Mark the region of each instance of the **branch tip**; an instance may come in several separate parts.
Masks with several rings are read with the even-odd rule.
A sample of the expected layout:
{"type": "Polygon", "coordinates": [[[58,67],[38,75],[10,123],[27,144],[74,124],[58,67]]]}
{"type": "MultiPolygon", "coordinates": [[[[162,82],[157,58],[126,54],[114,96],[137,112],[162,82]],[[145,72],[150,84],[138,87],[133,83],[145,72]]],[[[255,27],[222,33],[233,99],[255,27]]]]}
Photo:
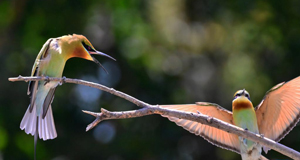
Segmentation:
{"type": "Polygon", "coordinates": [[[95,120],[86,127],[86,132],[94,128],[97,124],[101,122],[100,116],[99,118],[98,116],[95,120]]]}
{"type": "Polygon", "coordinates": [[[81,111],[87,114],[91,115],[95,117],[96,117],[100,116],[96,113],[89,111],[83,110],[81,111]]]}
{"type": "Polygon", "coordinates": [[[103,108],[101,108],[101,113],[108,113],[109,111],[103,108]]]}

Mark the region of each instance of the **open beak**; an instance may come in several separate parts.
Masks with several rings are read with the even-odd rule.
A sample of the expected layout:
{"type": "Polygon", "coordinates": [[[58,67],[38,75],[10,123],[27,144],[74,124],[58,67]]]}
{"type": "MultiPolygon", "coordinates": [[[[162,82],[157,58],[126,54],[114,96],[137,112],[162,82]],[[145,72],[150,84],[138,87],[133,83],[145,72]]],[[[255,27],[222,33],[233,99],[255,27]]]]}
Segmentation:
{"type": "Polygon", "coordinates": [[[103,67],[103,66],[97,59],[92,56],[92,54],[95,55],[99,55],[107,57],[115,61],[117,60],[112,57],[106,54],[99,51],[89,51],[90,54],[94,62],[99,65],[99,66],[103,68],[104,71],[108,74],[107,70],[103,67]]]}
{"type": "Polygon", "coordinates": [[[117,60],[112,57],[106,54],[99,51],[89,51],[90,54],[99,55],[107,57],[115,61],[117,60]]]}

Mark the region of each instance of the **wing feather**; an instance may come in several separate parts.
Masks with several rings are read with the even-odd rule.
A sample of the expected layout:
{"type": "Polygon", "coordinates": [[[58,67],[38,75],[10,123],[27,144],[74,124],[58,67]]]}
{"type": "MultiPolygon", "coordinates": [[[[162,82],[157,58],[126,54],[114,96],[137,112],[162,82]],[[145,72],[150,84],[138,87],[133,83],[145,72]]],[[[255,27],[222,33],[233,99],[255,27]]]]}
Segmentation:
{"type": "MultiPolygon", "coordinates": [[[[162,115],[163,117],[167,117],[169,120],[174,122],[185,129],[194,134],[201,136],[209,142],[213,144],[222,148],[230,150],[235,152],[240,153],[239,143],[238,138],[238,136],[216,128],[196,122],[188,120],[162,115]]],[[[198,113],[198,111],[203,114],[219,119],[228,123],[233,124],[233,120],[232,113],[229,111],[216,104],[209,103],[203,102],[198,102],[197,104],[177,105],[161,105],[160,107],[174,110],[178,110],[186,112],[198,113]]]]}
{"type": "MultiPolygon", "coordinates": [[[[50,44],[53,39],[51,38],[46,41],[46,42],[43,46],[38,55],[36,59],[32,69],[31,76],[39,76],[39,64],[40,60],[44,58],[46,54],[50,44]]],[[[29,81],[27,94],[30,96],[30,106],[29,111],[32,112],[37,91],[38,83],[40,82],[36,81],[29,81]]]]}
{"type": "Polygon", "coordinates": [[[300,118],[300,77],[298,77],[286,83],[281,83],[275,86],[269,91],[267,93],[262,101],[256,108],[257,122],[258,122],[259,132],[266,137],[276,141],[277,142],[279,141],[295,127],[300,118]]]}
{"type": "Polygon", "coordinates": [[[48,93],[44,101],[43,106],[43,114],[42,118],[44,119],[47,113],[48,109],[52,102],[54,97],[54,92],[55,94],[56,86],[55,88],[51,88],[48,93]]]}

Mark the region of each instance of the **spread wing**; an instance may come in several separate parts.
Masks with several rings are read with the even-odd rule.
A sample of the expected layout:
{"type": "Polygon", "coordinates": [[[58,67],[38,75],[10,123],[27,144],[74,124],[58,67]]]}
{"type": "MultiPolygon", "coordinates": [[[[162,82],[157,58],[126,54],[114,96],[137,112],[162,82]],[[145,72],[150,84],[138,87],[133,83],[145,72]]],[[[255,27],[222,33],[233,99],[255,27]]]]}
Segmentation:
{"type": "Polygon", "coordinates": [[[275,86],[270,90],[269,90],[260,104],[256,108],[256,113],[259,130],[260,133],[266,137],[271,139],[277,142],[281,140],[287,134],[293,129],[299,120],[300,116],[300,77],[298,77],[286,83],[281,83],[275,86]]]}
{"type": "MultiPolygon", "coordinates": [[[[51,38],[46,41],[46,42],[43,46],[38,55],[36,59],[32,69],[31,76],[39,76],[38,71],[40,59],[41,61],[45,56],[49,47],[50,44],[52,40],[52,38],[51,38]]],[[[38,85],[38,81],[29,81],[27,94],[29,95],[31,100],[30,105],[30,112],[32,111],[34,104],[34,102],[36,95],[38,85]]]]}
{"type": "MultiPolygon", "coordinates": [[[[174,122],[178,125],[182,127],[190,132],[201,136],[209,142],[219,147],[230,150],[235,152],[240,153],[238,137],[237,135],[231,134],[225,131],[196,122],[188,120],[162,115],[163,116],[174,122]]],[[[187,112],[198,113],[198,111],[203,114],[219,119],[228,123],[233,124],[233,120],[232,113],[229,111],[216,104],[209,103],[203,102],[197,102],[196,104],[176,105],[161,105],[160,107],[169,109],[182,111],[187,112]]]]}

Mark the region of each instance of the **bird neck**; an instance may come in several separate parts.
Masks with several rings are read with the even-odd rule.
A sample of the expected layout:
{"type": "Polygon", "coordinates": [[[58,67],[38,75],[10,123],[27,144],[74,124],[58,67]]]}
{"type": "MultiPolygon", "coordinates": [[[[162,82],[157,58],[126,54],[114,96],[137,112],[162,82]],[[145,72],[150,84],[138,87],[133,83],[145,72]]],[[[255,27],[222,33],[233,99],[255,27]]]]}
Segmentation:
{"type": "Polygon", "coordinates": [[[235,98],[237,99],[233,100],[232,105],[232,110],[235,111],[241,110],[244,109],[253,109],[253,106],[251,101],[247,98],[243,96],[244,97],[235,98]]]}

